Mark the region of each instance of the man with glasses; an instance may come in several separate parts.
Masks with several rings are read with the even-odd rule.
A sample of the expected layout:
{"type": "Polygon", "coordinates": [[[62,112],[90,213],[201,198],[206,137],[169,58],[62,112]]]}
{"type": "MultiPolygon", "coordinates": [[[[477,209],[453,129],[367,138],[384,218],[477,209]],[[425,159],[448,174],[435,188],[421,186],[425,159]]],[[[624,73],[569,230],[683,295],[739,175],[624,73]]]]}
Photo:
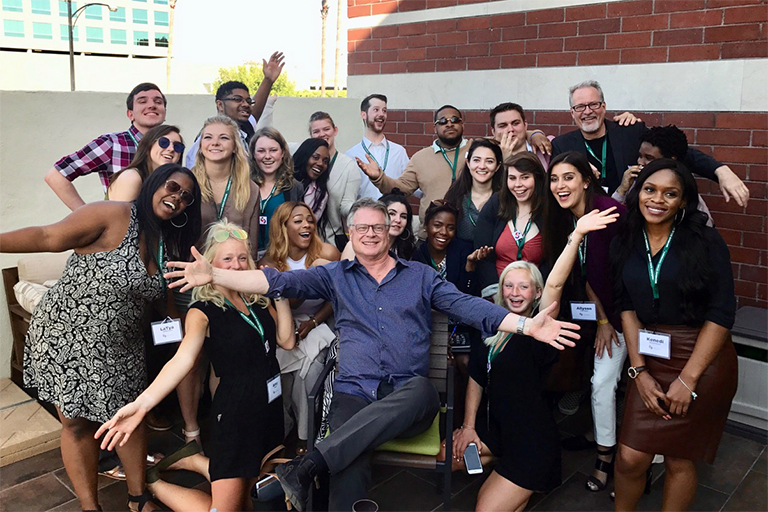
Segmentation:
{"type": "MultiPolygon", "coordinates": [[[[579,130],[560,135],[552,141],[553,156],[566,151],[576,151],[585,154],[594,167],[604,189],[611,195],[619,186],[624,172],[635,164],[641,141],[641,137],[647,127],[642,121],[626,126],[605,119],[606,111],[606,103],[600,84],[596,81],[586,81],[571,87],[569,99],[571,115],[579,130]]],[[[730,168],[699,151],[692,149],[683,163],[693,172],[719,183],[724,196],[728,201],[732,196],[740,206],[745,206],[749,197],[749,190],[730,168]]]]}
{"type": "MultiPolygon", "coordinates": [[[[240,128],[240,137],[247,154],[249,141],[255,133],[257,124],[266,106],[272,86],[279,76],[284,66],[284,55],[280,52],[275,52],[270,57],[269,61],[263,60],[263,79],[255,94],[251,97],[248,87],[240,81],[229,81],[220,85],[216,92],[215,103],[218,115],[226,116],[234,120],[240,128]]],[[[185,166],[191,169],[194,165],[199,148],[200,136],[198,135],[185,157],[185,166]]]]}
{"type": "Polygon", "coordinates": [[[140,83],[130,92],[126,101],[127,110],[126,115],[132,124],[127,131],[115,133],[107,133],[96,138],[80,150],[57,161],[45,176],[45,181],[62,201],[73,211],[85,204],[72,182],[77,178],[94,172],[98,173],[105,194],[109,185],[109,179],[112,174],[128,166],[135,154],[137,146],[143,135],[150,129],[165,122],[167,101],[157,85],[150,83],[140,83]]]}

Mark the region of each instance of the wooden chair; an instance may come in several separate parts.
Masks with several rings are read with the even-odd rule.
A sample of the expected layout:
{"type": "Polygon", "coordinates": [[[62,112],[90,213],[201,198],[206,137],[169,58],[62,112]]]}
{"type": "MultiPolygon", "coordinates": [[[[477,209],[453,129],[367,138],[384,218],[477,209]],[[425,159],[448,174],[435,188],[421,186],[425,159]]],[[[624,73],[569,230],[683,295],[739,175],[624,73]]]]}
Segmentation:
{"type": "Polygon", "coordinates": [[[19,282],[18,267],[2,269],[2,273],[11,326],[12,336],[11,371],[11,380],[20,387],[23,387],[23,360],[25,341],[31,315],[19,305],[13,290],[14,285],[19,282]]]}
{"type": "MultiPolygon", "coordinates": [[[[388,442],[375,449],[372,458],[372,463],[377,464],[433,470],[442,478],[443,510],[450,510],[452,465],[451,459],[454,405],[454,369],[449,354],[449,339],[448,318],[445,314],[432,310],[432,324],[429,378],[440,394],[441,409],[430,428],[418,436],[411,438],[399,438],[388,442]],[[444,461],[437,460],[443,438],[446,445],[445,451],[447,455],[444,461]]],[[[321,374],[311,390],[308,399],[308,451],[314,450],[314,442],[319,426],[318,420],[326,378],[335,367],[338,362],[334,359],[327,362],[321,374]]],[[[307,510],[312,510],[312,492],[307,510]]]]}

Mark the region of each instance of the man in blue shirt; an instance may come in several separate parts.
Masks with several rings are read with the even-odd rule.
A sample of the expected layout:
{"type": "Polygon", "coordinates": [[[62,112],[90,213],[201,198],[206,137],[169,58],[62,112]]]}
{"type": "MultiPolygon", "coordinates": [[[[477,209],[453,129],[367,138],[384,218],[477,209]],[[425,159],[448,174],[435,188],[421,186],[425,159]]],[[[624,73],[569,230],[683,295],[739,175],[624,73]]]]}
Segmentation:
{"type": "Polygon", "coordinates": [[[269,268],[259,271],[232,271],[215,269],[195,251],[195,263],[168,263],[183,270],[166,274],[167,278],[182,278],[171,286],[186,289],[212,282],[238,291],[262,294],[280,301],[284,297],[308,299],[322,298],[332,303],[340,338],[339,365],[329,419],[331,434],[319,443],[315,451],[278,467],[277,474],[286,493],[297,510],[303,511],[314,474],[327,469],[331,473],[330,510],[351,510],[352,503],[365,497],[370,479],[369,454],[376,447],[396,437],[417,435],[427,429],[434,419],[439,406],[437,391],[428,379],[431,309],[439,310],[490,335],[498,330],[523,333],[562,349],[561,344],[574,346],[568,338],[579,338],[570,329],[578,329],[574,324],[558,322],[549,316],[554,304],[532,319],[521,317],[487,301],[461,293],[452,284],[441,279],[432,268],[420,263],[401,260],[389,253],[389,218],[386,207],[380,202],[365,197],[353,204],[348,219],[351,241],[357,258],[308,269],[281,273],[269,268]]]}

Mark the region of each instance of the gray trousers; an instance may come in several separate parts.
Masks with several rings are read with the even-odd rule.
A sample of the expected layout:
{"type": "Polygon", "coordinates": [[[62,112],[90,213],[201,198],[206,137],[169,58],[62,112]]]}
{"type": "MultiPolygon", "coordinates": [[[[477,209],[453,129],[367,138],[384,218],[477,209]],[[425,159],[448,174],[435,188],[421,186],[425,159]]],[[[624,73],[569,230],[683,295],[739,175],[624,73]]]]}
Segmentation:
{"type": "MultiPolygon", "coordinates": [[[[426,431],[432,423],[439,409],[439,395],[433,384],[426,377],[413,377],[398,389],[372,403],[356,396],[335,392],[332,400],[329,418],[331,434],[316,446],[327,463],[331,475],[329,511],[351,511],[353,502],[366,497],[371,480],[370,455],[374,448],[397,437],[413,437],[426,431]]],[[[386,389],[386,383],[379,388],[379,397],[386,389]]]]}

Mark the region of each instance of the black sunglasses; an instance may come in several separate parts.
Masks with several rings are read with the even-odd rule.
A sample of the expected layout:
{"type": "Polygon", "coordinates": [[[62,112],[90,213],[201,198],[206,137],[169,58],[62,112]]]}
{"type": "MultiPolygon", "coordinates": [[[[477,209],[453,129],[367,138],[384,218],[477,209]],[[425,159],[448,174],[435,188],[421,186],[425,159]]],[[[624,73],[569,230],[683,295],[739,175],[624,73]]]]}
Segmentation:
{"type": "Polygon", "coordinates": [[[167,180],[165,183],[165,189],[168,193],[173,194],[178,194],[180,201],[184,203],[188,206],[194,203],[194,196],[189,191],[182,189],[180,184],[173,180],[167,180]]]}
{"type": "MultiPolygon", "coordinates": [[[[171,141],[167,137],[163,136],[156,141],[161,149],[167,149],[171,145],[171,141]]],[[[173,150],[179,154],[183,154],[185,147],[183,143],[173,141],[173,150]]]]}
{"type": "Polygon", "coordinates": [[[433,123],[436,125],[446,125],[449,121],[453,124],[457,124],[462,122],[462,118],[455,116],[453,116],[449,118],[443,117],[440,118],[433,123]]]}

